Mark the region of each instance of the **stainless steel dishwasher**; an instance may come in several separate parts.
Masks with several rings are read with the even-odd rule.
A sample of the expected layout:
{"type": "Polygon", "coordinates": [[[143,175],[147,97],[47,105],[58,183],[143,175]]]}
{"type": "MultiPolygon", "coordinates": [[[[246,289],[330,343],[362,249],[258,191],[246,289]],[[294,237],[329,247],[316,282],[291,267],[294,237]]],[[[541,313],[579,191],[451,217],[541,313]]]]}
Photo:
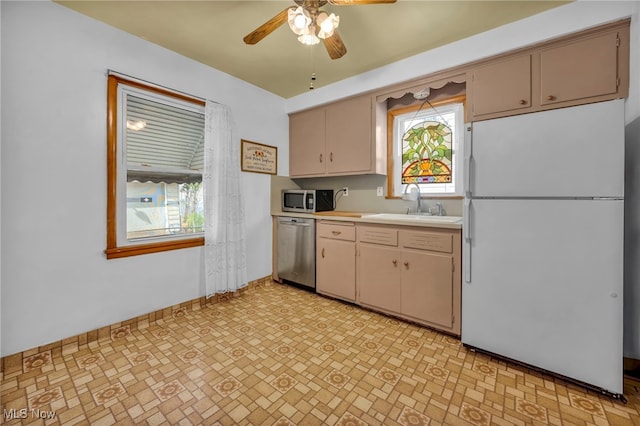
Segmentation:
{"type": "Polygon", "coordinates": [[[315,220],[311,219],[292,217],[278,217],[277,240],[277,271],[279,278],[294,283],[315,289],[315,220]]]}

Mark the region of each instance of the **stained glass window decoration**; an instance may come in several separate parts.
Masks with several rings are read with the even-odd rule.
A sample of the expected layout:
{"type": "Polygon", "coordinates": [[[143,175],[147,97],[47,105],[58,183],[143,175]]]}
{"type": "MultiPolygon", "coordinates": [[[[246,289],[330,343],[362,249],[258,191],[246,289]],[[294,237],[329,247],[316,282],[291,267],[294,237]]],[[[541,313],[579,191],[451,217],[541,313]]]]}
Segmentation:
{"type": "Polygon", "coordinates": [[[393,129],[393,186],[395,194],[403,194],[408,184],[418,184],[422,194],[461,196],[463,192],[462,185],[462,153],[464,133],[464,105],[460,103],[438,104],[434,108],[427,106],[421,109],[401,113],[394,116],[393,129]]]}
{"type": "Polygon", "coordinates": [[[452,182],[453,170],[452,155],[453,151],[452,130],[446,120],[429,117],[406,129],[402,137],[402,159],[401,180],[402,184],[427,184],[448,183],[452,182]]]}

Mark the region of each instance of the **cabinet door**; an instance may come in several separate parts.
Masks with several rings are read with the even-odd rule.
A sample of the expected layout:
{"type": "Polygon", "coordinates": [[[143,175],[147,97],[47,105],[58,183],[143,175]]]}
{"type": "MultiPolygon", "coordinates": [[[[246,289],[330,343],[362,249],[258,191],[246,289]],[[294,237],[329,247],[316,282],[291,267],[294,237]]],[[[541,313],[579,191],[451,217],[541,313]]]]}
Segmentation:
{"type": "Polygon", "coordinates": [[[520,109],[531,108],[531,55],[525,55],[483,66],[472,70],[472,115],[477,116],[520,109]]]}
{"type": "Polygon", "coordinates": [[[326,294],[350,301],[355,301],[355,270],[356,266],[355,253],[355,242],[322,238],[317,238],[316,260],[316,291],[320,293],[326,294]]]}
{"type": "Polygon", "coordinates": [[[401,276],[402,285],[401,298],[402,314],[433,323],[444,327],[451,328],[453,323],[453,261],[452,256],[419,251],[405,250],[402,255],[401,276]]]}
{"type": "Polygon", "coordinates": [[[568,45],[546,50],[540,53],[540,104],[544,105],[604,95],[615,94],[618,89],[618,74],[617,63],[619,41],[617,31],[579,41],[568,45]]]}
{"type": "Polygon", "coordinates": [[[358,284],[359,294],[359,302],[363,304],[393,312],[400,312],[400,273],[401,257],[399,249],[376,245],[360,244],[358,284]]]}
{"type": "Polygon", "coordinates": [[[327,174],[359,173],[370,171],[372,167],[373,143],[371,135],[372,129],[372,109],[370,96],[361,96],[332,104],[326,107],[326,140],[327,174]]]}
{"type": "Polygon", "coordinates": [[[292,114],[289,118],[289,173],[291,177],[323,175],[325,172],[325,113],[324,108],[319,108],[292,114]]]}

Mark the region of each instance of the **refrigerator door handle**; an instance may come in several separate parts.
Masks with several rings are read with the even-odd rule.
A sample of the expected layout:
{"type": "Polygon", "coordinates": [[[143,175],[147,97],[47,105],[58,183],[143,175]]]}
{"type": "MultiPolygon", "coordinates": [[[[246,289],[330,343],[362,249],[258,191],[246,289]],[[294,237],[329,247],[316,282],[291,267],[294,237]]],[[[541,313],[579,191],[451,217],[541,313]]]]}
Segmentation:
{"type": "Polygon", "coordinates": [[[464,201],[463,222],[463,234],[465,242],[470,242],[471,238],[470,221],[471,199],[466,198],[464,201]]]}
{"type": "Polygon", "coordinates": [[[466,124],[466,131],[464,137],[464,177],[463,190],[466,195],[469,196],[471,195],[471,167],[472,153],[471,148],[472,128],[472,124],[466,124]]]}
{"type": "Polygon", "coordinates": [[[464,200],[463,221],[463,236],[465,248],[466,255],[463,260],[464,266],[464,278],[466,283],[471,283],[471,230],[470,226],[471,220],[471,200],[467,198],[464,200]]]}

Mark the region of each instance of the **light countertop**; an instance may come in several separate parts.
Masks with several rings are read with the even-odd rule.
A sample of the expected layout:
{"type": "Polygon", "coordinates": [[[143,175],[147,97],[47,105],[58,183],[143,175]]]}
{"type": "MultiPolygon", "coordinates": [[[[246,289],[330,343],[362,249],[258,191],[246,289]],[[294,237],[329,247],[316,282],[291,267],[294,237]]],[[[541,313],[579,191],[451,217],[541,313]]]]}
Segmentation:
{"type": "Polygon", "coordinates": [[[410,215],[398,213],[388,213],[346,212],[337,211],[313,213],[283,212],[281,211],[271,211],[272,216],[281,216],[305,218],[320,220],[345,221],[359,223],[370,223],[403,226],[411,226],[437,228],[458,229],[462,229],[462,217],[454,216],[439,216],[417,215],[410,215]]]}

